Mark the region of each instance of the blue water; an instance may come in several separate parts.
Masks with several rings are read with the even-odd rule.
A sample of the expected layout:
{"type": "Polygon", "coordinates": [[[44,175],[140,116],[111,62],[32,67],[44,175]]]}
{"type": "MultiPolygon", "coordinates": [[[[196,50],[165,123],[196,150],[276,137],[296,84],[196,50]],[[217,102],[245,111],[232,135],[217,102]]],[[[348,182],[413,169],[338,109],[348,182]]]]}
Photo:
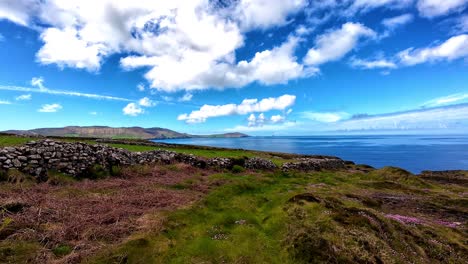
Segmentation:
{"type": "Polygon", "coordinates": [[[198,138],[184,139],[154,140],[159,142],[232,148],[304,154],[331,155],[360,164],[367,164],[377,168],[385,166],[395,166],[403,168],[417,174],[424,170],[450,170],[461,169],[468,170],[468,135],[432,136],[400,136],[318,136],[296,137],[258,137],[236,138],[198,138]]]}

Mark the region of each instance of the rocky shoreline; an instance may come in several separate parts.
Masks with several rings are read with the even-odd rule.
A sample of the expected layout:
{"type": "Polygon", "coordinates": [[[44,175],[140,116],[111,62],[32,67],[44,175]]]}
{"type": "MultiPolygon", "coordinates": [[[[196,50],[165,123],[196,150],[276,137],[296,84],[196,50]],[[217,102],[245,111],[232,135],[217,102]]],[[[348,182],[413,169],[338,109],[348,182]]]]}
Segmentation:
{"type": "Polygon", "coordinates": [[[22,146],[14,147],[5,147],[0,150],[0,169],[5,170],[15,169],[33,176],[40,180],[46,180],[48,170],[54,170],[77,177],[82,176],[93,166],[98,165],[110,170],[113,166],[124,166],[154,163],[184,163],[200,168],[208,168],[230,169],[235,165],[254,170],[269,170],[280,169],[286,171],[294,170],[309,171],[315,171],[324,169],[333,170],[345,168],[345,162],[339,158],[331,157],[304,157],[285,163],[279,168],[272,161],[258,157],[239,159],[221,157],[208,159],[203,158],[190,154],[185,154],[164,150],[158,150],[143,152],[134,152],[101,144],[92,145],[80,142],[65,142],[48,139],[32,141],[22,146]]]}

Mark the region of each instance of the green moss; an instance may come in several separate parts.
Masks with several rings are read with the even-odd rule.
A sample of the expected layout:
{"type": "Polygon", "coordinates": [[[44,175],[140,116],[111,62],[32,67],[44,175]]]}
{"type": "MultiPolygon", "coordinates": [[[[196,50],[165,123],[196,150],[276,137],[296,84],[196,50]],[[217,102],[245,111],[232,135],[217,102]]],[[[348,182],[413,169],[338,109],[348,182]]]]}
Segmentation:
{"type": "Polygon", "coordinates": [[[60,245],[51,250],[53,252],[55,256],[60,257],[61,257],[65,256],[69,254],[74,250],[68,245],[60,245]]]}

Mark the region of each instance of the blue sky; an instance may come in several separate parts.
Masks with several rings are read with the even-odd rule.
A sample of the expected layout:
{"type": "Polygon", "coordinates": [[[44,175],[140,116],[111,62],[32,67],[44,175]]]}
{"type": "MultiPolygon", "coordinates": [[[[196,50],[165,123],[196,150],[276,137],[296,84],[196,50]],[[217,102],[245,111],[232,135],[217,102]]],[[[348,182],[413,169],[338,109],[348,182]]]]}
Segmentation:
{"type": "Polygon", "coordinates": [[[113,1],[3,0],[0,6],[0,130],[86,125],[162,127],[195,134],[217,133],[238,131],[253,135],[295,135],[349,133],[467,133],[468,126],[468,0],[328,0],[318,1],[296,0],[222,0],[167,1],[131,0],[113,1]]]}

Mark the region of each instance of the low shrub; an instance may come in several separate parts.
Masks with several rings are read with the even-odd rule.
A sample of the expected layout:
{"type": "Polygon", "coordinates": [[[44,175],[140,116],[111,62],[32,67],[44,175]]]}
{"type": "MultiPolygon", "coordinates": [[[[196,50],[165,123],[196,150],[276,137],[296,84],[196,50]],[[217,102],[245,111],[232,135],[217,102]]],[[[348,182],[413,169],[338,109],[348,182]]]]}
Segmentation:
{"type": "Polygon", "coordinates": [[[242,166],[238,165],[234,165],[231,170],[233,173],[241,173],[245,171],[245,170],[242,166]]]}

